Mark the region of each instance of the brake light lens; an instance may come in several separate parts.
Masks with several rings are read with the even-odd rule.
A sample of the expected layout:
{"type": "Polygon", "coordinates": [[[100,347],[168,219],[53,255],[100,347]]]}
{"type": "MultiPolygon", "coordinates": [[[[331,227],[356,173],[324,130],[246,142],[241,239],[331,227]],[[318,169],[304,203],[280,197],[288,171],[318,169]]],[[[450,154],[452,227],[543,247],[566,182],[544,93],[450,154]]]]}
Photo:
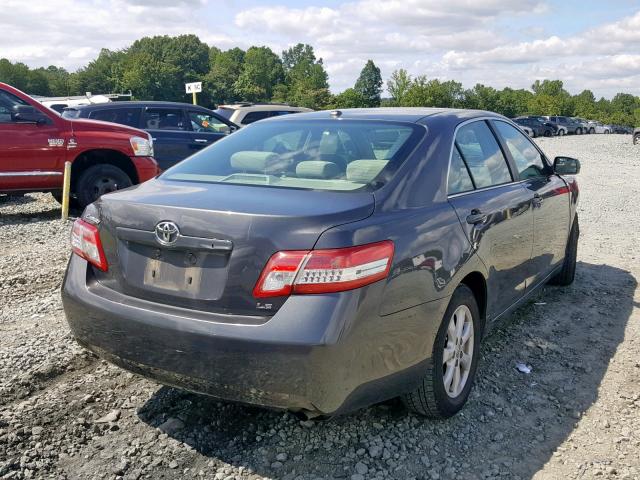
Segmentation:
{"type": "Polygon", "coordinates": [[[97,227],[81,219],[78,219],[74,222],[71,234],[71,244],[73,252],[93,265],[102,271],[108,271],[108,266],[99,234],[99,231],[97,227]]]}
{"type": "Polygon", "coordinates": [[[391,240],[376,243],[347,248],[305,251],[284,251],[275,253],[268,261],[257,282],[253,292],[254,296],[258,298],[282,296],[294,294],[311,294],[330,293],[356,289],[388,277],[395,246],[391,240]]]}

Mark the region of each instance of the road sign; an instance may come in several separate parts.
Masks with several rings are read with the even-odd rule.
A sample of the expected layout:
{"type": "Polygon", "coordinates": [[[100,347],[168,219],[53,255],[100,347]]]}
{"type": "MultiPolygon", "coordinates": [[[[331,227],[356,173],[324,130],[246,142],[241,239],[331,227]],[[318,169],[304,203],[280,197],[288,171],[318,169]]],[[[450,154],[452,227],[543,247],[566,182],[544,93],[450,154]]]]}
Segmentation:
{"type": "Polygon", "coordinates": [[[186,83],[185,85],[186,93],[200,93],[202,90],[202,82],[193,82],[191,83],[186,83]]]}

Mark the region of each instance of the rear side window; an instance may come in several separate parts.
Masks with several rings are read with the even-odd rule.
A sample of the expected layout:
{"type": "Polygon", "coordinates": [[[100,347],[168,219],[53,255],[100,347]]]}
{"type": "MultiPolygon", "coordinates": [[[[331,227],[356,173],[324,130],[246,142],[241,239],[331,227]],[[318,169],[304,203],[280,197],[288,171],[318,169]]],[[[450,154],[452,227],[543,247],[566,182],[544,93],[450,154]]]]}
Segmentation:
{"type": "Polygon", "coordinates": [[[147,108],[144,115],[143,129],[160,130],[187,130],[185,120],[181,109],[167,108],[147,108]]]}
{"type": "Polygon", "coordinates": [[[464,162],[456,146],[454,145],[448,179],[448,194],[455,194],[473,190],[474,188],[472,180],[467,167],[464,162]]]}
{"type": "Polygon", "coordinates": [[[292,119],[275,122],[259,122],[248,128],[244,128],[197,153],[165,172],[161,178],[169,180],[222,183],[319,190],[347,191],[378,188],[391,177],[425,133],[424,127],[409,123],[354,120],[309,120],[297,121],[292,119]]]}
{"type": "Polygon", "coordinates": [[[512,126],[504,122],[498,121],[493,123],[502,138],[514,161],[520,178],[525,179],[544,175],[544,162],[540,153],[533,145],[530,140],[512,126]]]}
{"type": "Polygon", "coordinates": [[[463,125],[456,134],[455,143],[472,176],[476,188],[483,188],[511,182],[512,178],[508,165],[496,139],[486,123],[483,120],[463,125]]]}
{"type": "Polygon", "coordinates": [[[92,111],[89,115],[91,119],[104,121],[121,124],[138,128],[140,124],[140,118],[141,112],[139,108],[110,108],[108,109],[92,111]]]}
{"type": "Polygon", "coordinates": [[[250,124],[260,120],[265,119],[272,116],[272,112],[268,111],[253,111],[255,112],[250,112],[246,114],[246,116],[242,119],[242,123],[246,125],[246,124],[250,124]]]}

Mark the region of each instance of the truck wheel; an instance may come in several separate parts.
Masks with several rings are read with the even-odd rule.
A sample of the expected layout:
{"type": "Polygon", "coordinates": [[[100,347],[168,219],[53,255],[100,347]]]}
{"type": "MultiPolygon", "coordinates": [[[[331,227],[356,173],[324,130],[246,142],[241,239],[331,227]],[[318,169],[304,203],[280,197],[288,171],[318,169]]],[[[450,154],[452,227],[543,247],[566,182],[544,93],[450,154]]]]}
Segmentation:
{"type": "Polygon", "coordinates": [[[562,267],[559,273],[552,278],[549,283],[554,285],[567,286],[574,282],[576,266],[579,234],[579,225],[577,216],[576,215],[566,248],[565,256],[562,267]]]}
{"type": "Polygon", "coordinates": [[[420,386],[415,390],[403,396],[402,399],[408,409],[418,414],[433,418],[446,418],[452,416],[460,410],[466,402],[473,384],[478,362],[481,334],[479,310],[474,295],[466,285],[460,285],[454,291],[435,340],[432,356],[420,386]]]}
{"type": "Polygon", "coordinates": [[[126,173],[119,168],[109,164],[99,164],[90,167],[81,174],[76,183],[76,196],[78,204],[82,209],[96,200],[104,194],[128,187],[132,185],[132,181],[126,173]]]}

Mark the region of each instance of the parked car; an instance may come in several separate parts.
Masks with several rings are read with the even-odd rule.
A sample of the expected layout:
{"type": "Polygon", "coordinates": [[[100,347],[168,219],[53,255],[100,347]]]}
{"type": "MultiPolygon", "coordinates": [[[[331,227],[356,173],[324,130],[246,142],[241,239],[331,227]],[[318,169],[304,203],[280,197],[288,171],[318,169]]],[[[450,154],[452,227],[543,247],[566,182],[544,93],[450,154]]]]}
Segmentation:
{"type": "Polygon", "coordinates": [[[633,144],[635,145],[640,143],[640,128],[636,128],[633,132],[633,144]]]}
{"type": "Polygon", "coordinates": [[[583,134],[583,128],[582,124],[569,117],[563,116],[543,116],[546,120],[556,125],[558,129],[558,135],[560,136],[568,134],[583,134]]]}
{"type": "Polygon", "coordinates": [[[543,136],[548,137],[556,135],[557,131],[557,127],[552,123],[545,121],[539,117],[518,117],[512,120],[519,125],[531,129],[533,133],[533,137],[543,136]]]}
{"type": "Polygon", "coordinates": [[[634,130],[630,127],[621,125],[612,125],[612,133],[619,134],[632,134],[634,130]]]}
{"type": "Polygon", "coordinates": [[[64,311],[77,342],[115,364],[158,381],[227,400],[296,411],[309,417],[338,414],[400,395],[411,410],[433,417],[449,417],[462,408],[470,392],[478,364],[481,340],[494,322],[538,292],[547,281],[568,286],[574,279],[579,231],[577,213],[578,189],[574,175],[579,172],[579,160],[559,156],[551,164],[539,147],[506,118],[490,112],[427,108],[403,109],[384,108],[298,114],[257,122],[193,155],[148,183],[100,198],[73,224],[73,252],[62,288],[64,311]]]}
{"type": "Polygon", "coordinates": [[[210,110],[200,106],[185,103],[137,101],[135,102],[115,102],[66,108],[63,112],[63,118],[87,118],[123,124],[142,129],[151,134],[154,144],[155,157],[161,169],[167,169],[192,154],[238,129],[234,123],[210,110]]]}
{"type": "Polygon", "coordinates": [[[610,134],[611,132],[611,127],[600,122],[596,121],[589,121],[589,133],[602,134],[610,134]]]}
{"type": "Polygon", "coordinates": [[[533,138],[535,135],[533,129],[529,127],[523,125],[519,125],[520,129],[526,133],[529,136],[533,138]]]}
{"type": "Polygon", "coordinates": [[[311,109],[303,107],[297,107],[284,104],[264,104],[244,102],[243,103],[224,105],[219,105],[215,112],[232,122],[240,126],[248,125],[254,122],[268,118],[295,113],[307,112],[311,112],[311,109]]]}
{"type": "Polygon", "coordinates": [[[4,83],[0,83],[0,193],[52,192],[59,200],[63,182],[64,163],[71,161],[71,192],[75,203],[82,207],[91,203],[103,194],[146,181],[159,173],[158,165],[153,157],[153,141],[146,132],[129,127],[87,120],[69,120],[20,91],[4,83]]]}
{"type": "Polygon", "coordinates": [[[572,118],[572,120],[580,125],[580,134],[587,134],[591,133],[589,125],[587,120],[581,118],[575,117],[572,118]]]}

